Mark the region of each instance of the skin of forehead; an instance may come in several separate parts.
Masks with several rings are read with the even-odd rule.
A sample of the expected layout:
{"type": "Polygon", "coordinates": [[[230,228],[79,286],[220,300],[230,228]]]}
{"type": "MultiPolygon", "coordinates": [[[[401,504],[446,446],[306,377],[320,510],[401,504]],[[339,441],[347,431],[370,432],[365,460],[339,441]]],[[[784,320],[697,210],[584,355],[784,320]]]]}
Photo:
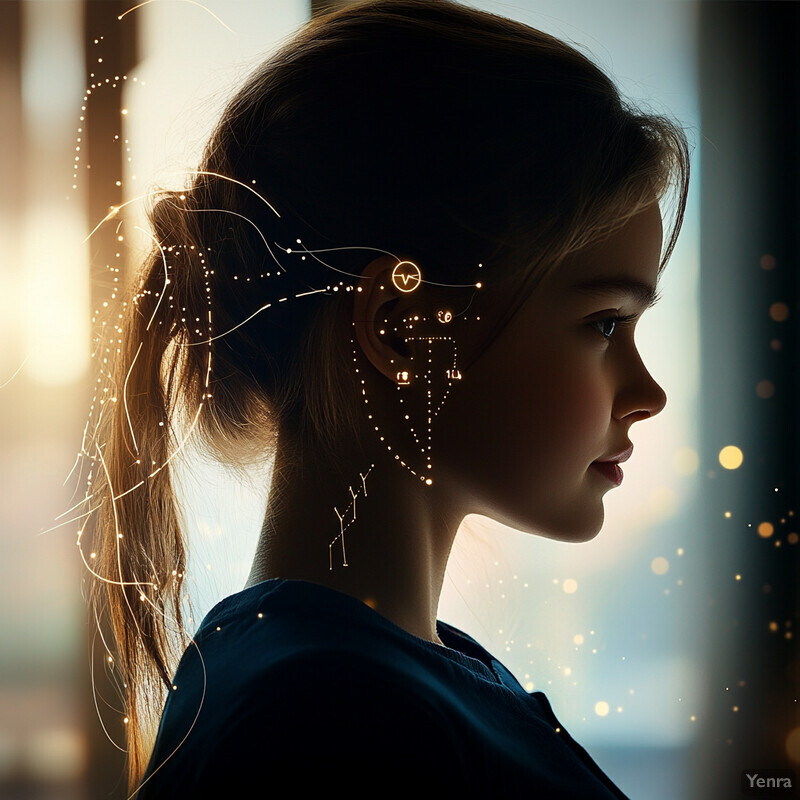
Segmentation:
{"type": "MultiPolygon", "coordinates": [[[[663,230],[657,203],[647,208],[606,239],[566,256],[560,265],[551,271],[534,294],[556,293],[563,299],[572,300],[591,297],[571,289],[576,285],[592,278],[615,277],[627,277],[652,284],[656,289],[662,242],[663,230]]],[[[609,296],[621,294],[609,292],[609,296]]]]}

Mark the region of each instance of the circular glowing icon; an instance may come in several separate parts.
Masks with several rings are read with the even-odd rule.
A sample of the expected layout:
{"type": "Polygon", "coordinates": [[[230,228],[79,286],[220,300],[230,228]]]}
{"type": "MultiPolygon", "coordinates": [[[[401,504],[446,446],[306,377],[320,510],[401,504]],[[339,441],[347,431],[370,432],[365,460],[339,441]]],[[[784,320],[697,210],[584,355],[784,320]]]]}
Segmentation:
{"type": "Polygon", "coordinates": [[[453,316],[451,311],[447,310],[438,310],[437,313],[437,318],[439,322],[444,323],[448,323],[452,321],[453,316]]]}
{"type": "Polygon", "coordinates": [[[408,261],[400,261],[394,268],[391,276],[393,284],[400,292],[407,293],[412,292],[418,288],[421,282],[421,272],[418,266],[412,262],[408,261]]]}

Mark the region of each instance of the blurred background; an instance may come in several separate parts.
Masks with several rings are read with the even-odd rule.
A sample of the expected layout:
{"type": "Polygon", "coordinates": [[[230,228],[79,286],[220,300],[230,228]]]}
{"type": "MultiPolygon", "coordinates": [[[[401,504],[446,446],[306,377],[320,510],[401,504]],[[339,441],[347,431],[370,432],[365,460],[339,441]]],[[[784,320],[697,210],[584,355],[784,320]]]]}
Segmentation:
{"type": "MultiPolygon", "coordinates": [[[[467,4],[518,20],[572,42],[612,75],[631,102],[681,121],[694,149],[692,187],[683,232],[661,283],[663,298],[637,327],[637,343],[649,370],[669,394],[667,407],[652,424],[631,430],[636,452],[622,487],[605,495],[606,523],[597,539],[576,546],[522,535],[483,518],[469,517],[457,537],[438,616],[467,631],[504,661],[528,690],[544,690],[564,725],[633,800],[729,800],[740,795],[741,771],[800,767],[800,675],[798,585],[798,275],[798,140],[800,4],[793,2],[653,0],[519,0],[513,3],[484,1],[467,4]]],[[[110,687],[82,596],[85,576],[75,544],[80,509],[67,513],[84,492],[74,469],[93,396],[92,315],[118,284],[127,281],[148,244],[139,202],[127,206],[124,236],[111,224],[85,239],[110,209],[160,187],[181,187],[227,98],[259,61],[312,16],[347,3],[302,0],[156,0],[138,5],[128,0],[0,0],[0,144],[3,169],[0,184],[0,715],[0,795],[4,798],[125,798],[122,708],[110,687]]],[[[246,485],[189,452],[177,469],[185,498],[193,630],[215,602],[243,588],[266,503],[266,470],[246,485]]]]}

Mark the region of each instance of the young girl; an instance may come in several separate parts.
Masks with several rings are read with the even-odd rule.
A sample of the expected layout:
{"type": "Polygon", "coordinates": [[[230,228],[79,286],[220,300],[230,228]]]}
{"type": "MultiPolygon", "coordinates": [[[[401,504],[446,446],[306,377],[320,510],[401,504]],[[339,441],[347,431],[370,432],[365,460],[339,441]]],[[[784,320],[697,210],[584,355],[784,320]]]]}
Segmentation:
{"type": "Polygon", "coordinates": [[[634,324],[657,298],[657,283],[681,228],[689,179],[689,152],[682,129],[667,118],[641,114],[622,101],[613,83],[583,53],[536,29],[445,0],[373,0],[315,19],[257,69],[228,105],[186,189],[158,195],[151,212],[154,247],[125,303],[107,321],[114,402],[106,403],[98,427],[90,507],[100,509],[91,555],[81,548],[96,580],[94,601],[108,616],[116,643],[114,662],[125,686],[131,789],[140,798],[243,796],[277,789],[301,798],[337,788],[351,797],[398,796],[423,789],[474,798],[624,798],[623,794],[558,722],[543,692],[527,693],[503,665],[468,635],[435,618],[450,547],[465,515],[483,514],[522,531],[573,542],[591,540],[603,526],[603,495],[623,479],[618,464],[631,456],[630,427],[662,410],[666,394],[645,369],[634,343],[634,324]],[[238,466],[275,456],[268,506],[249,581],[243,590],[218,602],[189,640],[180,618],[186,553],[168,466],[190,437],[200,437],[211,454],[238,466]],[[674,225],[665,238],[659,204],[673,186],[678,199],[674,225]]]}

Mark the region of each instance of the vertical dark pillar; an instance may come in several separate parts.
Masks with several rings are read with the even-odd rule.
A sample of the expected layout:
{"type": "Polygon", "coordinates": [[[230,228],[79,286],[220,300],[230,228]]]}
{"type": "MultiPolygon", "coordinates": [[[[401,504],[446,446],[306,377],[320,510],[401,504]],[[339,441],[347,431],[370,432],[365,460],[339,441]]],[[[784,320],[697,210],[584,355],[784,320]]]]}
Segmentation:
{"type": "MultiPolygon", "coordinates": [[[[128,14],[122,21],[117,18],[135,4],[134,0],[85,0],[84,44],[87,88],[96,85],[89,97],[84,122],[86,152],[83,180],[87,189],[88,217],[90,230],[103,219],[111,207],[123,202],[122,188],[116,185],[123,177],[125,150],[121,114],[122,82],[118,79],[127,74],[137,64],[137,13],[128,14]]],[[[88,797],[93,800],[111,800],[128,798],[125,756],[110,743],[93,709],[92,689],[87,669],[86,684],[86,705],[90,712],[88,716],[89,755],[88,762],[88,797]]],[[[94,311],[108,297],[111,284],[106,265],[123,266],[126,260],[114,258],[119,246],[115,240],[115,224],[111,223],[101,227],[90,240],[91,283],[92,287],[91,306],[94,311]]],[[[103,720],[110,736],[119,744],[125,744],[119,694],[103,668],[104,651],[98,637],[94,657],[94,683],[103,720]]],[[[87,627],[89,637],[95,635],[94,623],[87,627]]]]}
{"type": "Polygon", "coordinates": [[[705,608],[699,610],[707,619],[709,658],[695,774],[696,800],[727,800],[740,796],[741,770],[794,768],[800,778],[800,768],[787,751],[787,735],[800,726],[800,683],[798,581],[800,562],[800,531],[798,349],[800,208],[798,202],[798,139],[800,3],[716,1],[699,3],[699,73],[701,108],[701,320],[703,395],[702,405],[704,484],[707,514],[695,535],[707,537],[716,561],[708,576],[705,608]],[[725,445],[737,445],[744,453],[743,465],[732,471],[720,466],[717,455],[725,445]]]}

